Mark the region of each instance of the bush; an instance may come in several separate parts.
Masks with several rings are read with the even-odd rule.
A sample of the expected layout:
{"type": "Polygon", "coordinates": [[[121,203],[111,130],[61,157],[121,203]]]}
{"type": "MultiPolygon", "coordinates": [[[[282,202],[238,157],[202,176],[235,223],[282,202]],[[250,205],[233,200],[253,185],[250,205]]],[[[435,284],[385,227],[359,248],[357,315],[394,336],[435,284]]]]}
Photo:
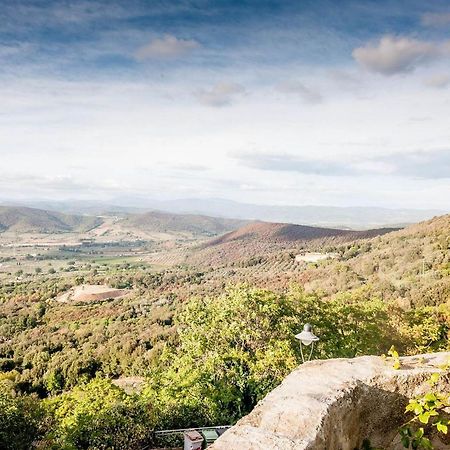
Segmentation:
{"type": "Polygon", "coordinates": [[[3,450],[27,450],[31,448],[34,442],[38,440],[41,432],[40,427],[44,417],[43,411],[38,400],[34,397],[17,395],[13,392],[9,392],[5,389],[0,389],[0,448],[3,450]]]}

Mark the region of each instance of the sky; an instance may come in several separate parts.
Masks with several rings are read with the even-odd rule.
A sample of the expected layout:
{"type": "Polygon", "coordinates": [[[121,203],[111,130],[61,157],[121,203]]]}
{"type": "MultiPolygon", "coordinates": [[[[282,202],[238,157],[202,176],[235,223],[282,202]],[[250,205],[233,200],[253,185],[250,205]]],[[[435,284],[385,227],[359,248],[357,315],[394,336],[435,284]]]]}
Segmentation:
{"type": "Polygon", "coordinates": [[[269,1],[265,0],[216,1],[98,0],[86,1],[0,0],[0,200],[34,199],[123,201],[127,198],[175,199],[184,198],[223,198],[258,204],[364,206],[450,209],[450,1],[324,0],[269,1]]]}

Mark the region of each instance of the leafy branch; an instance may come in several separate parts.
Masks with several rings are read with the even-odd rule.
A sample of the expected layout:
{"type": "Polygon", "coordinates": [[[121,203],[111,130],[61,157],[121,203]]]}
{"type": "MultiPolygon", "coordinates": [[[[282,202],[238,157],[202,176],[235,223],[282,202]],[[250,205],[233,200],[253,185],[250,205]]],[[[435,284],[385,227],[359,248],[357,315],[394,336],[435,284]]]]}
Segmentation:
{"type": "MultiPolygon", "coordinates": [[[[413,417],[399,429],[402,444],[405,448],[414,450],[419,449],[428,450],[432,450],[433,446],[428,436],[429,436],[434,428],[439,433],[447,435],[449,425],[449,421],[445,416],[446,408],[450,408],[450,397],[448,393],[442,392],[436,387],[443,373],[433,373],[428,381],[431,390],[425,394],[411,399],[405,409],[406,413],[412,413],[413,417]]],[[[448,363],[443,369],[448,370],[449,366],[448,363]]]]}
{"type": "Polygon", "coordinates": [[[393,364],[392,366],[395,370],[399,370],[401,367],[401,363],[400,359],[399,354],[395,348],[393,344],[389,349],[388,354],[393,360],[393,364]]]}

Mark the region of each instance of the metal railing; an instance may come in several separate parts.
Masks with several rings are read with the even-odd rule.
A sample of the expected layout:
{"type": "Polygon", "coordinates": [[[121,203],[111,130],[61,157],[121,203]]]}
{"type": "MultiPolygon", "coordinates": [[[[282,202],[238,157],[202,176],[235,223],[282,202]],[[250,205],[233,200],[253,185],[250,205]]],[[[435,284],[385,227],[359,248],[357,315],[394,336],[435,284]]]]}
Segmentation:
{"type": "Polygon", "coordinates": [[[186,428],[182,429],[164,430],[154,431],[153,435],[157,436],[161,436],[175,434],[180,434],[185,432],[194,431],[209,430],[228,429],[232,426],[230,425],[222,425],[218,426],[202,427],[186,428]]]}
{"type": "MultiPolygon", "coordinates": [[[[185,428],[180,429],[164,430],[154,431],[153,434],[156,437],[170,436],[171,435],[182,434],[185,432],[193,431],[212,430],[225,430],[229,429],[233,425],[220,425],[218,426],[203,427],[185,428]]],[[[141,450],[151,450],[152,446],[147,445],[143,447],[142,446],[141,450]]]]}

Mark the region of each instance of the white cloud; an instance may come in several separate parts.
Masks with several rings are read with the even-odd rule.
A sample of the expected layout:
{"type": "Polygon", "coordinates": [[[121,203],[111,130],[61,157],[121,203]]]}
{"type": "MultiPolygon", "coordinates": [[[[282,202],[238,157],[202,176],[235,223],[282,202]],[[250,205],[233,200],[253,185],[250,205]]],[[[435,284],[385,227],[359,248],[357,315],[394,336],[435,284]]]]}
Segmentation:
{"type": "Polygon", "coordinates": [[[240,152],[229,155],[243,165],[255,169],[280,172],[296,172],[300,174],[311,174],[325,176],[354,176],[371,174],[376,175],[384,175],[414,177],[425,179],[450,179],[450,152],[446,149],[432,149],[425,151],[415,151],[372,156],[361,154],[357,156],[336,159],[322,158],[312,155],[306,157],[283,153],[284,154],[252,153],[240,152]]]}
{"type": "Polygon", "coordinates": [[[352,53],[355,60],[369,71],[380,73],[384,75],[393,75],[399,73],[403,73],[412,71],[419,65],[424,63],[439,56],[441,52],[440,46],[436,44],[406,37],[384,36],[376,43],[369,43],[365,46],[354,49],[352,53]]]}
{"type": "Polygon", "coordinates": [[[200,47],[200,45],[197,41],[190,39],[180,39],[172,35],[166,35],[162,38],[155,38],[148,44],[138,49],[135,53],[135,58],[141,61],[148,59],[159,58],[176,58],[184,55],[200,47]]]}
{"type": "Polygon", "coordinates": [[[442,27],[450,24],[450,12],[446,12],[448,13],[427,13],[422,16],[422,20],[421,21],[423,25],[427,26],[431,26],[442,27]]]}
{"type": "Polygon", "coordinates": [[[291,154],[280,154],[237,152],[233,152],[229,155],[245,166],[255,169],[282,172],[295,172],[299,173],[332,176],[340,176],[355,175],[355,170],[348,163],[344,163],[319,159],[299,157],[291,154]]]}
{"type": "Polygon", "coordinates": [[[430,77],[424,80],[424,84],[430,87],[441,89],[445,88],[450,85],[450,75],[446,74],[438,74],[430,77]]]}
{"type": "Polygon", "coordinates": [[[291,95],[296,95],[300,97],[304,101],[308,103],[314,104],[322,102],[322,95],[316,90],[308,87],[299,81],[295,80],[288,80],[290,81],[285,81],[277,86],[277,90],[283,93],[291,95]]]}
{"type": "Polygon", "coordinates": [[[223,82],[217,84],[208,90],[202,89],[198,91],[195,95],[198,100],[203,104],[207,106],[216,107],[221,107],[230,105],[237,97],[245,93],[245,88],[241,85],[237,83],[227,82],[223,82]]]}

